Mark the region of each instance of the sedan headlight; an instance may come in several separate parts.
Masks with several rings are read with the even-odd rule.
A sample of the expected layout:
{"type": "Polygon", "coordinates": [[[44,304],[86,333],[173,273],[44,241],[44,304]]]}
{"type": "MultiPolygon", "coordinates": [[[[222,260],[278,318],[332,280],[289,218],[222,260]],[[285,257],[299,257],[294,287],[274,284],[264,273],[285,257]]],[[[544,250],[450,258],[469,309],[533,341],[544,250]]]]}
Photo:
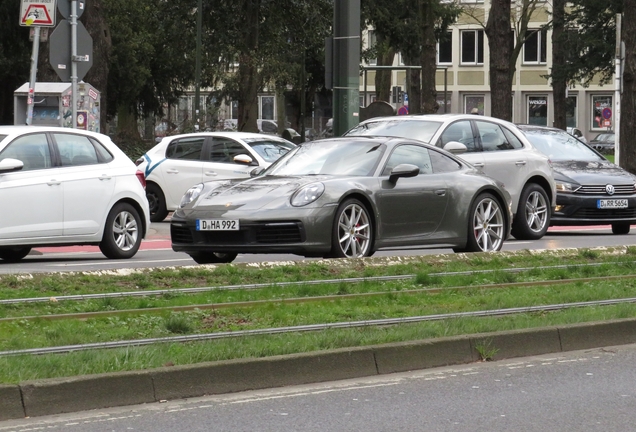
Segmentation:
{"type": "Polygon", "coordinates": [[[180,203],[180,207],[182,208],[187,205],[196,200],[199,196],[204,186],[203,184],[197,184],[186,191],[186,193],[184,194],[180,203]]]}
{"type": "Polygon", "coordinates": [[[323,183],[312,183],[302,187],[297,191],[294,194],[291,199],[291,205],[297,207],[304,206],[313,202],[319,198],[324,192],[325,188],[323,183]]]}
{"type": "Polygon", "coordinates": [[[557,181],[556,184],[556,191],[559,192],[568,193],[572,193],[576,191],[580,188],[580,185],[561,181],[557,181]]]}

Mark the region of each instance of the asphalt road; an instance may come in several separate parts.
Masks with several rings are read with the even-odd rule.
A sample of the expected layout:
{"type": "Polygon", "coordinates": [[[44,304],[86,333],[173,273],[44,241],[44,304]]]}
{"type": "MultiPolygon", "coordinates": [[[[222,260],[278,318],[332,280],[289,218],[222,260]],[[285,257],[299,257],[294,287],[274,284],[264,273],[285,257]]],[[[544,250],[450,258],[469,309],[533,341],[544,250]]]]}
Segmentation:
{"type": "Polygon", "coordinates": [[[94,411],[0,422],[0,431],[53,430],[91,432],[134,431],[163,432],[179,430],[185,432],[206,431],[317,431],[344,432],[429,431],[442,432],[577,431],[623,432],[633,430],[636,423],[636,344],[615,347],[473,364],[462,367],[446,367],[360,379],[248,392],[94,411]]]}
{"type": "MultiPolygon", "coordinates": [[[[28,257],[18,263],[6,263],[0,260],[0,274],[11,274],[49,272],[113,270],[131,268],[144,268],[197,265],[187,254],[172,251],[170,244],[169,222],[165,221],[160,223],[153,223],[148,236],[142,243],[141,250],[130,260],[110,260],[104,257],[96,246],[48,247],[34,249],[28,257]]],[[[577,248],[605,246],[615,246],[636,245],[636,226],[629,235],[613,235],[609,226],[595,226],[593,227],[552,227],[542,239],[535,241],[519,241],[511,238],[503,246],[504,251],[531,249],[535,250],[546,249],[577,248]]],[[[234,262],[239,263],[271,261],[292,261],[305,260],[306,258],[296,255],[274,254],[240,254],[234,262]]],[[[391,256],[453,253],[451,249],[416,249],[377,252],[374,256],[391,256]]]]}

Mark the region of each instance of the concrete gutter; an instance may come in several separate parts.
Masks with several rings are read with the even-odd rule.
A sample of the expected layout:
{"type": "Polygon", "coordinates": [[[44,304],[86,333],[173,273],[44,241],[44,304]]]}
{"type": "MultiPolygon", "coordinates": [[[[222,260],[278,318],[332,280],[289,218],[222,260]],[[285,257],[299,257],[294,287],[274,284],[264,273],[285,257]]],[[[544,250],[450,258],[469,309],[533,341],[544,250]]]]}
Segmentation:
{"type": "Polygon", "coordinates": [[[443,338],[262,358],[211,362],[184,366],[166,367],[140,371],[26,381],[17,385],[0,385],[0,420],[40,416],[201,396],[330,381],[476,362],[481,360],[480,352],[489,351],[494,360],[636,343],[636,318],[600,322],[443,338]]]}

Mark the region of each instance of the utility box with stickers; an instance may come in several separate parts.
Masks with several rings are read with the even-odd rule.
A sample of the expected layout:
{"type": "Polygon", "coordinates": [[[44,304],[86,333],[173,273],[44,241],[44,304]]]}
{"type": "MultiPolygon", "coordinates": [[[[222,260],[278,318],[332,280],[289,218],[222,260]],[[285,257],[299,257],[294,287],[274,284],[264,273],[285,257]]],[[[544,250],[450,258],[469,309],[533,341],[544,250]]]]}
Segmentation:
{"type": "MultiPolygon", "coordinates": [[[[72,83],[55,83],[35,82],[32,125],[72,127],[72,83]]],[[[100,132],[100,93],[90,84],[81,82],[77,84],[78,93],[76,98],[77,108],[77,128],[96,132],[100,132]]],[[[27,117],[27,106],[29,94],[29,84],[28,82],[14,91],[14,125],[25,125],[27,117]]]]}

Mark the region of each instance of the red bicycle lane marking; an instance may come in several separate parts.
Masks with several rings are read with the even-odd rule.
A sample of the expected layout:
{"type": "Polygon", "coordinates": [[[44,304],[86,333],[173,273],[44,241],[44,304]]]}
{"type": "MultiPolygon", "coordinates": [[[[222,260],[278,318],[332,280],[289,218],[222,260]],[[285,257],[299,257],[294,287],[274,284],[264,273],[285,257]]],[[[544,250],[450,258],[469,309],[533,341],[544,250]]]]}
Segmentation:
{"type": "MultiPolygon", "coordinates": [[[[43,253],[79,253],[83,252],[88,253],[96,252],[101,253],[98,246],[75,245],[73,246],[53,246],[37,247],[33,249],[43,253]]],[[[171,239],[150,239],[148,240],[143,240],[139,250],[148,250],[171,249],[171,239]]]]}

